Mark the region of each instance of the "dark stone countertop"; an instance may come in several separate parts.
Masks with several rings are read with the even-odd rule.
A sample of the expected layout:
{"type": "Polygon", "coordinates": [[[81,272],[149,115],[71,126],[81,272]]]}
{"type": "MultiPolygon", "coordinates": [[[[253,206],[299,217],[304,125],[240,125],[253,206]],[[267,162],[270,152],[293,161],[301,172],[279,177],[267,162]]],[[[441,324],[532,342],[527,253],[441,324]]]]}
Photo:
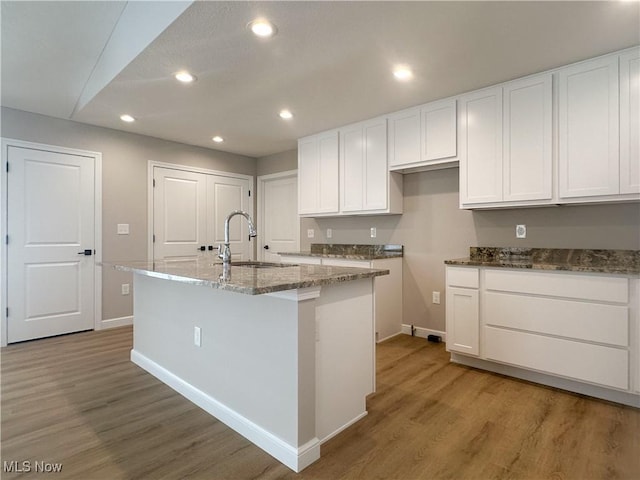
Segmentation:
{"type": "Polygon", "coordinates": [[[348,244],[311,244],[310,251],[290,252],[278,252],[283,256],[303,256],[333,258],[341,258],[353,260],[372,260],[379,259],[398,258],[403,256],[403,245],[370,245],[348,244]]]}
{"type": "Polygon", "coordinates": [[[499,268],[513,268],[543,270],[638,275],[640,274],[640,250],[574,249],[536,248],[504,247],[470,247],[470,258],[446,260],[445,265],[477,266],[499,268]]]}

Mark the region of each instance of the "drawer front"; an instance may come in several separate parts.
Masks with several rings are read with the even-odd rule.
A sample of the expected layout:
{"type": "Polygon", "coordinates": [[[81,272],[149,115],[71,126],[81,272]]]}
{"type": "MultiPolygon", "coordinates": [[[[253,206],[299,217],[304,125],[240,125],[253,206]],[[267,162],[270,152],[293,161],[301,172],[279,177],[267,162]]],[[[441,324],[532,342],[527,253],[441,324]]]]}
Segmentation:
{"type": "Polygon", "coordinates": [[[598,304],[552,298],[534,297],[492,292],[485,292],[483,307],[483,316],[486,324],[554,335],[626,347],[629,343],[629,310],[627,306],[598,304]]]}
{"type": "Polygon", "coordinates": [[[522,332],[507,330],[486,326],[484,330],[484,354],[487,359],[561,376],[611,387],[627,390],[629,386],[628,350],[583,343],[522,332]]]}
{"type": "Polygon", "coordinates": [[[485,289],[491,290],[542,295],[608,302],[627,303],[629,296],[629,282],[627,278],[599,276],[586,274],[578,275],[574,274],[541,272],[487,269],[485,273],[485,289]]]}
{"type": "Polygon", "coordinates": [[[479,288],[479,271],[477,268],[455,267],[448,266],[446,269],[447,282],[447,286],[470,288],[479,288]]]}

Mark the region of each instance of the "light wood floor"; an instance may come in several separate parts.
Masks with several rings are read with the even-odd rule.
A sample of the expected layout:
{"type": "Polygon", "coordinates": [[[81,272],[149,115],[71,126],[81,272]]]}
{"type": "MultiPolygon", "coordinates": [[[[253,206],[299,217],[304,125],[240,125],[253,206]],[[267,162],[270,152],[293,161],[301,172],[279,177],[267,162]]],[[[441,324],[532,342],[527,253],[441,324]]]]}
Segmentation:
{"type": "Polygon", "coordinates": [[[3,461],[63,463],[61,474],[2,474],[2,478],[124,479],[401,479],[640,479],[640,410],[543,387],[449,363],[443,346],[402,335],[378,346],[378,391],[368,399],[369,416],[322,446],[322,459],[297,475],[129,361],[132,338],[130,327],[100,332],[89,332],[19,344],[2,349],[1,404],[2,408],[1,443],[3,461]]]}

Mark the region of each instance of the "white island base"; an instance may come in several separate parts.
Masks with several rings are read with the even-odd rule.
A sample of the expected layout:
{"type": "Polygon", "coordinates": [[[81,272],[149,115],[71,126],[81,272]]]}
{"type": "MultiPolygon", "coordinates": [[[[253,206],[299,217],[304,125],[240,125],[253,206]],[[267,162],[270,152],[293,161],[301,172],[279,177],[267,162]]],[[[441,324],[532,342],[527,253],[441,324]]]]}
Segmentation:
{"type": "Polygon", "coordinates": [[[374,326],[373,321],[373,278],[259,295],[247,295],[184,282],[157,278],[135,273],[134,278],[134,346],[130,356],[132,361],[298,473],[319,458],[321,444],[366,415],[366,396],[375,390],[374,326]],[[200,329],[200,347],[195,337],[196,327],[200,329]]]}

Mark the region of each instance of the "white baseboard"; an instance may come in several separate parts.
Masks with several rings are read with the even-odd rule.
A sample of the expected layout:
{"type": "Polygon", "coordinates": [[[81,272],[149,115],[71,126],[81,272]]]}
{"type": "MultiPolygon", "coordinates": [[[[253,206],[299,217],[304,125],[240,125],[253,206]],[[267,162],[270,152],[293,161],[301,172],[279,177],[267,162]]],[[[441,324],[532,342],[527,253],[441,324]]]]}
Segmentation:
{"type": "Polygon", "coordinates": [[[113,318],[109,319],[105,319],[101,321],[99,329],[105,329],[133,325],[133,316],[124,316],[126,317],[113,318]]]}
{"type": "Polygon", "coordinates": [[[289,444],[262,428],[202,391],[183,380],[137,351],[131,350],[131,361],[145,370],[149,373],[240,434],[284,464],[296,472],[300,471],[320,458],[320,441],[315,438],[303,445],[298,447],[289,444]]]}
{"type": "Polygon", "coordinates": [[[329,440],[343,431],[363,418],[369,414],[365,411],[353,419],[326,436],[320,440],[320,444],[322,444],[329,440]]]}
{"type": "MultiPolygon", "coordinates": [[[[442,342],[446,342],[446,332],[419,327],[414,327],[414,336],[422,338],[426,338],[430,335],[436,335],[441,337],[442,342]]],[[[412,326],[410,325],[402,324],[402,333],[410,335],[412,334],[411,330],[412,326]]]]}

